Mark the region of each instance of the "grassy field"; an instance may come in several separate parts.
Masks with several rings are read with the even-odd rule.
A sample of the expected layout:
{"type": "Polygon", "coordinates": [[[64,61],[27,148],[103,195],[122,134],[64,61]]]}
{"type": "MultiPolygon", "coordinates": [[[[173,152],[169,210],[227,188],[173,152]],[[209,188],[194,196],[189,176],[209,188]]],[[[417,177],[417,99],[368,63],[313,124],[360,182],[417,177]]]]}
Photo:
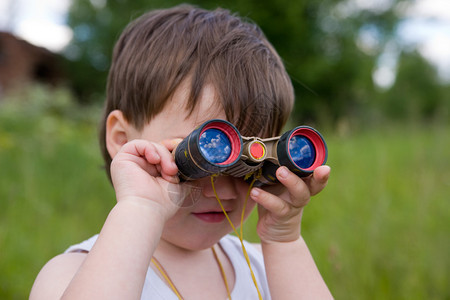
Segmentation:
{"type": "MultiPolygon", "coordinates": [[[[324,132],[329,148],[329,165],[333,168],[329,185],[324,192],[314,198],[305,211],[302,232],[328,285],[337,299],[449,299],[450,251],[450,170],[450,126],[433,126],[402,125],[350,132],[341,135],[331,132],[324,132]]],[[[47,260],[63,251],[70,245],[98,232],[115,199],[104,173],[96,139],[99,110],[76,107],[65,92],[49,93],[36,88],[32,94],[13,99],[15,104],[0,103],[0,299],[26,299],[37,272],[47,260]]],[[[245,226],[246,237],[255,242],[254,225],[257,217],[254,213],[245,226]]]]}

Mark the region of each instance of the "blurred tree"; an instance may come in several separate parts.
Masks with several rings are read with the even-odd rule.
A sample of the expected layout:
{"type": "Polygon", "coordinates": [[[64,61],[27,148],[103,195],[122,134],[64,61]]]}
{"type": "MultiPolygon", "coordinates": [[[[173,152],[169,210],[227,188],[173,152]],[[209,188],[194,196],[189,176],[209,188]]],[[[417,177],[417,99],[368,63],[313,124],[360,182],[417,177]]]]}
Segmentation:
{"type": "Polygon", "coordinates": [[[383,110],[389,118],[402,120],[407,119],[412,119],[412,121],[423,121],[427,122],[437,118],[442,120],[443,114],[450,106],[450,97],[446,88],[439,83],[439,79],[436,70],[416,51],[408,52],[404,51],[399,58],[397,76],[395,85],[384,94],[381,100],[383,104],[383,110]]]}
{"type": "Polygon", "coordinates": [[[150,9],[170,4],[176,1],[164,0],[153,0],[149,5],[149,1],[141,0],[125,1],[127,0],[73,0],[69,14],[68,23],[73,31],[73,39],[69,45],[65,50],[64,54],[67,59],[67,68],[69,69],[74,88],[81,102],[86,102],[97,101],[102,98],[105,89],[108,70],[113,47],[116,40],[126,25],[133,19],[150,9]]]}
{"type": "MultiPolygon", "coordinates": [[[[327,0],[315,1],[299,0],[295,1],[285,0],[230,0],[226,1],[192,0],[192,4],[207,8],[224,7],[252,20],[260,26],[283,58],[294,85],[297,98],[294,115],[295,122],[313,122],[318,121],[333,124],[339,119],[352,114],[358,114],[374,97],[377,92],[372,79],[372,73],[376,66],[378,57],[383,51],[387,42],[393,39],[396,26],[399,20],[394,8],[400,4],[412,2],[412,0],[398,0],[375,2],[365,7],[352,0],[327,0]]],[[[74,0],[69,15],[69,24],[74,32],[74,37],[65,54],[71,63],[70,68],[74,83],[82,101],[92,101],[92,94],[97,98],[103,94],[113,45],[118,36],[128,22],[149,9],[172,6],[184,2],[177,0],[154,0],[150,2],[145,0],[74,0]]],[[[419,58],[412,56],[412,61],[419,58]]]]}

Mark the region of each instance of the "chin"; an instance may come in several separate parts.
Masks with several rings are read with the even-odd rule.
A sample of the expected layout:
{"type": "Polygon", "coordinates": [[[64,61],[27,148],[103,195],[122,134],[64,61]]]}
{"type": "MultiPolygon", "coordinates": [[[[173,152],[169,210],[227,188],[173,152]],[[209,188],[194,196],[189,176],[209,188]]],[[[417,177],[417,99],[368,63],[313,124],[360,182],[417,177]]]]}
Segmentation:
{"type": "Polygon", "coordinates": [[[186,250],[193,251],[198,251],[210,248],[220,241],[221,239],[230,232],[226,232],[222,234],[207,235],[209,234],[192,235],[174,236],[167,234],[163,234],[162,239],[171,244],[175,246],[186,250]]]}

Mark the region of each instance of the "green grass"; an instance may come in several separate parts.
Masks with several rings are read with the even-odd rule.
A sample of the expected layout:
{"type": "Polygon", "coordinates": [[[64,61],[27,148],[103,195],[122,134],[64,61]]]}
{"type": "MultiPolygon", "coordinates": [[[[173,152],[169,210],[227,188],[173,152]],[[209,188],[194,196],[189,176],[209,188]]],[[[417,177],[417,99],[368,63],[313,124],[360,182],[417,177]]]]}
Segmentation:
{"type": "MultiPolygon", "coordinates": [[[[332,132],[324,132],[329,148],[329,165],[333,168],[329,186],[319,195],[313,198],[305,211],[302,232],[329,287],[337,299],[449,299],[450,241],[449,237],[450,219],[450,127],[433,125],[428,127],[396,125],[364,130],[345,135],[339,135],[332,132]]],[[[115,201],[110,185],[105,176],[97,144],[97,120],[100,115],[100,109],[77,107],[66,93],[58,91],[52,93],[36,88],[31,94],[12,99],[11,104],[0,102],[0,299],[25,299],[39,270],[47,260],[63,251],[70,245],[97,233],[115,201]]],[[[245,227],[246,238],[255,241],[254,225],[257,216],[253,213],[245,227]]]]}
{"type": "Polygon", "coordinates": [[[115,200],[103,169],[96,138],[96,120],[101,112],[97,109],[85,109],[75,106],[64,92],[53,93],[37,88],[9,103],[0,103],[0,299],[26,299],[37,274],[46,261],[63,251],[76,240],[81,241],[99,230],[115,200]]]}
{"type": "Polygon", "coordinates": [[[341,138],[330,136],[328,140],[330,153],[329,162],[333,171],[329,186],[322,194],[315,198],[305,213],[303,232],[331,289],[339,299],[448,299],[450,295],[448,284],[450,265],[448,255],[450,247],[449,231],[450,221],[450,134],[449,128],[400,127],[386,128],[362,133],[355,136],[341,138]]]}

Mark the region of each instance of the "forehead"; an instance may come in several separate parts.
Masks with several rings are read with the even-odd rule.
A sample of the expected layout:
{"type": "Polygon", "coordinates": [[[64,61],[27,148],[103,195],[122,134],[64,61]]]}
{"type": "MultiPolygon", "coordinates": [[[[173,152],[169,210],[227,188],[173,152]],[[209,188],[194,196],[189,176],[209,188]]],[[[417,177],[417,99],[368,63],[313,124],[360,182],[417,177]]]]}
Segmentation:
{"type": "Polygon", "coordinates": [[[217,93],[215,87],[210,84],[205,85],[202,89],[200,96],[194,108],[187,106],[189,105],[188,100],[190,93],[190,88],[188,84],[182,83],[173,94],[165,109],[172,113],[179,114],[182,118],[190,119],[197,122],[202,123],[212,118],[225,118],[225,114],[221,103],[218,99],[217,93]]]}
{"type": "Polygon", "coordinates": [[[205,122],[212,119],[227,119],[225,113],[219,100],[218,100],[216,91],[213,85],[208,84],[203,87],[202,92],[193,110],[189,107],[188,100],[190,92],[190,86],[186,83],[182,83],[174,93],[159,116],[165,119],[167,123],[167,127],[171,127],[176,126],[179,130],[179,136],[186,136],[195,128],[205,122]]]}

